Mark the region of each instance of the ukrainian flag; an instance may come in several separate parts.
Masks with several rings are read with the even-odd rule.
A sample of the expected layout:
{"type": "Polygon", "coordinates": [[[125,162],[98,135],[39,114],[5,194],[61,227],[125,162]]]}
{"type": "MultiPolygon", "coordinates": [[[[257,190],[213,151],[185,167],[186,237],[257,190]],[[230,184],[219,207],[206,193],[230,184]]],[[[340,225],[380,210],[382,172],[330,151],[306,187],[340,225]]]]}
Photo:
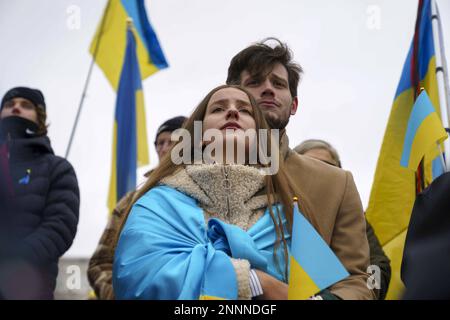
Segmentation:
{"type": "MultiPolygon", "coordinates": [[[[409,119],[416,99],[422,87],[428,92],[434,112],[441,119],[436,72],[436,62],[432,27],[431,0],[419,0],[419,7],[414,38],[408,53],[389,118],[377,164],[367,212],[367,218],[373,227],[385,252],[391,260],[392,275],[389,289],[387,295],[387,299],[397,299],[402,295],[403,285],[400,278],[400,270],[406,233],[412,209],[416,195],[416,182],[426,187],[439,172],[443,172],[440,156],[436,148],[426,151],[423,162],[423,170],[419,170],[418,181],[416,181],[417,166],[413,171],[400,165],[403,153],[405,140],[407,134],[409,119]]],[[[432,132],[425,132],[429,126],[423,127],[421,135],[430,135],[432,132]]],[[[408,165],[416,164],[415,160],[408,165]]]]}
{"type": "Polygon", "coordinates": [[[113,142],[111,174],[108,202],[108,206],[111,212],[120,199],[129,191],[135,189],[136,185],[136,170],[137,164],[144,165],[149,163],[148,153],[147,134],[145,120],[145,113],[141,81],[141,77],[136,50],[136,43],[131,23],[126,33],[127,37],[127,42],[125,56],[121,73],[117,96],[115,114],[115,120],[113,134],[113,142]]]}
{"type": "Polygon", "coordinates": [[[145,9],[144,0],[109,0],[106,7],[102,18],[90,47],[90,52],[101,69],[115,90],[117,90],[122,67],[122,61],[124,61],[125,49],[127,43],[127,39],[123,30],[126,30],[128,17],[132,19],[135,27],[137,61],[140,67],[141,75],[141,79],[144,79],[161,69],[168,67],[168,65],[159,43],[156,35],[149,22],[145,9]]]}
{"type": "Polygon", "coordinates": [[[420,162],[426,153],[435,149],[439,148],[439,146],[448,136],[425,90],[424,89],[417,99],[408,122],[401,161],[401,165],[415,171],[418,167],[420,162]]]}
{"type": "Polygon", "coordinates": [[[327,244],[315,229],[299,211],[297,203],[295,203],[294,208],[291,248],[290,269],[288,296],[288,300],[304,300],[314,295],[349,276],[348,272],[327,244]]]}

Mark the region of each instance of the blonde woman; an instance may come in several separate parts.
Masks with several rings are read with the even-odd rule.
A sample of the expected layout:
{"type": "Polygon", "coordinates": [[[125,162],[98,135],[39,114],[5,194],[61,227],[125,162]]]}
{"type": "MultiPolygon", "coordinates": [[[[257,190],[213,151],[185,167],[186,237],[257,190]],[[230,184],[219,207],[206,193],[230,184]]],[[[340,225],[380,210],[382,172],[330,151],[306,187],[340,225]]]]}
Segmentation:
{"type": "MultiPolygon", "coordinates": [[[[297,194],[300,198],[300,210],[319,232],[323,223],[329,224],[334,222],[324,220],[319,224],[309,210],[309,206],[299,190],[295,190],[286,174],[282,159],[277,171],[271,175],[261,173],[269,164],[262,157],[255,163],[251,163],[251,147],[256,145],[260,155],[262,139],[250,140],[240,137],[239,132],[266,129],[270,137],[271,132],[253,97],[243,88],[235,86],[221,86],[212,90],[202,101],[184,126],[190,133],[191,137],[195,137],[195,122],[200,120],[205,134],[210,130],[217,130],[223,133],[224,154],[241,147],[245,149],[244,163],[237,162],[235,157],[219,156],[213,153],[214,164],[209,161],[193,164],[175,164],[170,153],[164,158],[134,198],[134,204],[122,229],[115,255],[113,274],[114,291],[118,299],[188,299],[211,298],[240,299],[287,299],[288,263],[293,206],[292,197],[297,194]]],[[[192,138],[189,144],[192,149],[183,151],[183,156],[193,152],[199,142],[192,138]]],[[[352,288],[352,279],[342,281],[341,286],[352,288]]],[[[209,140],[200,141],[202,150],[209,148],[209,140]]],[[[267,150],[272,150],[271,140],[267,139],[267,150]]],[[[172,154],[176,150],[182,141],[173,147],[172,154]]],[[[277,148],[270,156],[280,153],[277,148]]]]}

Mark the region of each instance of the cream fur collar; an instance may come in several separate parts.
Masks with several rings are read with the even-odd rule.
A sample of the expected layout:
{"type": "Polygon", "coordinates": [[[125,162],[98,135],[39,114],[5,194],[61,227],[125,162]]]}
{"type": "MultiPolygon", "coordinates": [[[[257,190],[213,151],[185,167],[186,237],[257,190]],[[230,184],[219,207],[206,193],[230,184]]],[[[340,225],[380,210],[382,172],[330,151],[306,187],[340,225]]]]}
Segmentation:
{"type": "Polygon", "coordinates": [[[200,165],[189,165],[170,176],[162,179],[161,183],[172,187],[198,200],[199,204],[205,211],[205,216],[206,220],[212,217],[218,218],[224,221],[238,226],[246,230],[253,225],[262,214],[267,204],[267,198],[266,194],[256,195],[264,186],[264,177],[257,168],[243,165],[236,165],[202,164],[200,165]]]}

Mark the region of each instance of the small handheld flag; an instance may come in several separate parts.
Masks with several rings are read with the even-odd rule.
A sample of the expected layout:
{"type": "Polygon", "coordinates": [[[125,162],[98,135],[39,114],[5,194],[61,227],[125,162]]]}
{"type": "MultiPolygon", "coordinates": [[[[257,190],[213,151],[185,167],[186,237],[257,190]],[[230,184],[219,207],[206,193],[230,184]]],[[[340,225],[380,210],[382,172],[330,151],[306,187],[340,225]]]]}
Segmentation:
{"type": "Polygon", "coordinates": [[[299,210],[297,200],[295,197],[294,204],[292,236],[288,298],[290,300],[304,300],[325,289],[337,282],[342,280],[349,276],[348,272],[331,249],[315,229],[299,210]]]}

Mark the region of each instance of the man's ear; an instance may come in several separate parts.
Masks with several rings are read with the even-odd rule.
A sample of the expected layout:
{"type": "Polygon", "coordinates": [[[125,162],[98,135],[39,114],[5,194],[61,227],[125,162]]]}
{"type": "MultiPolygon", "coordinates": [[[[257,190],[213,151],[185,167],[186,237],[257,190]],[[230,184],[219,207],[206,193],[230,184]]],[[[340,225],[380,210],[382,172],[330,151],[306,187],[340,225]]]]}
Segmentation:
{"type": "Polygon", "coordinates": [[[294,97],[292,103],[291,107],[291,111],[290,113],[291,115],[295,115],[297,111],[298,105],[298,97],[294,97]]]}

